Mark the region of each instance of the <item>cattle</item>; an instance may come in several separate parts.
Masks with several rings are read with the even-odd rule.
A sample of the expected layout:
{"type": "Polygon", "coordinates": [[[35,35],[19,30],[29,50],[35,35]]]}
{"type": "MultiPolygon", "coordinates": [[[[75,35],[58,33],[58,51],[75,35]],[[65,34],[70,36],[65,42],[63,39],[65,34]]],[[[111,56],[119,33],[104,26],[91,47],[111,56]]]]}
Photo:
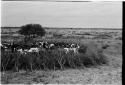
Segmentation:
{"type": "Polygon", "coordinates": [[[14,44],[10,46],[12,52],[18,51],[17,50],[17,48],[21,46],[18,44],[14,44]]]}
{"type": "Polygon", "coordinates": [[[4,43],[0,46],[3,46],[5,48],[9,48],[10,46],[10,44],[8,43],[4,43]]]}
{"type": "Polygon", "coordinates": [[[25,52],[23,49],[19,49],[16,51],[22,54],[26,54],[26,50],[25,52]]]}
{"type": "Polygon", "coordinates": [[[42,47],[46,49],[50,48],[49,47],[49,46],[48,42],[44,42],[42,47]]]}
{"type": "Polygon", "coordinates": [[[78,53],[78,48],[71,48],[69,49],[73,50],[74,53],[78,53]]]}
{"type": "Polygon", "coordinates": [[[69,52],[72,51],[75,53],[78,53],[79,45],[76,46],[78,47],[74,47],[72,46],[76,44],[72,44],[70,48],[66,48],[68,47],[64,48],[64,49],[67,54],[69,52]]]}
{"type": "Polygon", "coordinates": [[[32,48],[28,49],[19,49],[16,51],[22,54],[25,54],[35,52],[37,53],[41,50],[38,48],[32,48]]]}
{"type": "Polygon", "coordinates": [[[8,51],[9,47],[10,49],[10,44],[8,43],[4,43],[0,45],[2,51],[8,51]]]}
{"type": "Polygon", "coordinates": [[[22,50],[30,49],[32,47],[29,45],[20,45],[20,48],[24,49],[22,50]]]}
{"type": "Polygon", "coordinates": [[[5,51],[5,47],[1,44],[0,43],[1,51],[5,51]]]}
{"type": "Polygon", "coordinates": [[[28,52],[37,52],[37,53],[41,50],[39,49],[49,50],[61,48],[64,50],[65,50],[66,54],[67,53],[71,51],[75,52],[73,53],[78,53],[79,46],[77,44],[71,43],[73,44],[62,42],[53,43],[45,42],[38,42],[36,43],[37,42],[26,45],[28,44],[18,44],[10,43],[12,44],[6,43],[3,45],[1,45],[1,49],[11,49],[12,52],[20,52],[22,54],[26,54],[28,52]]]}
{"type": "Polygon", "coordinates": [[[66,55],[70,50],[70,48],[64,48],[66,55]]]}
{"type": "Polygon", "coordinates": [[[37,52],[37,53],[41,50],[38,48],[31,48],[26,52],[37,52]]]}
{"type": "Polygon", "coordinates": [[[78,53],[77,48],[64,48],[65,52],[67,53],[71,51],[75,52],[73,53],[78,53]]]}
{"type": "Polygon", "coordinates": [[[54,43],[55,47],[59,48],[63,48],[66,47],[66,43],[62,42],[56,42],[58,43],[54,43]]]}
{"type": "Polygon", "coordinates": [[[44,42],[40,42],[38,43],[39,47],[43,47],[44,42]]]}
{"type": "Polygon", "coordinates": [[[55,43],[54,45],[53,43],[49,45],[49,49],[54,49],[55,47],[55,43]]]}
{"type": "Polygon", "coordinates": [[[29,47],[31,48],[35,48],[40,46],[39,45],[33,44],[29,47]]]}
{"type": "Polygon", "coordinates": [[[71,44],[71,47],[75,47],[75,44],[71,44]]]}
{"type": "Polygon", "coordinates": [[[4,49],[4,51],[8,51],[11,50],[9,51],[14,52],[21,46],[19,44],[9,43],[3,43],[2,45],[2,49],[4,49]]]}
{"type": "Polygon", "coordinates": [[[49,47],[53,47],[54,45],[55,44],[50,44],[49,47]]]}

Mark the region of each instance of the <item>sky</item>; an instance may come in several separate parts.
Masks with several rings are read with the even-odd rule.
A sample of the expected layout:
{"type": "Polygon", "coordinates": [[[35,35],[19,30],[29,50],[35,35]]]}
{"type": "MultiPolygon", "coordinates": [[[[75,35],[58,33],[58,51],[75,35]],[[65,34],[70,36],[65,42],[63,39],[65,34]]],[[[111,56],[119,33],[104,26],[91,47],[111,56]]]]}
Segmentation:
{"type": "Polygon", "coordinates": [[[2,26],[21,26],[23,25],[32,23],[33,24],[40,24],[44,27],[61,27],[86,28],[122,28],[122,2],[56,2],[30,1],[2,1],[1,4],[1,12],[2,10],[1,17],[2,26]]]}

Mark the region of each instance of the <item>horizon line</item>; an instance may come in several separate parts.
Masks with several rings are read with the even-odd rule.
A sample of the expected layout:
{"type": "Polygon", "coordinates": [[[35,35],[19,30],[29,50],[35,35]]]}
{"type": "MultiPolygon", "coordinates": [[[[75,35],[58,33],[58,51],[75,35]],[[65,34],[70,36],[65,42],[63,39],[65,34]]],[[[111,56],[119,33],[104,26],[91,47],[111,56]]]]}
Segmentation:
{"type": "MultiPolygon", "coordinates": [[[[101,27],[85,27],[87,28],[83,27],[50,27],[42,26],[43,28],[52,29],[50,28],[55,29],[108,29],[106,30],[111,29],[121,29],[122,31],[122,28],[121,27],[113,28],[109,27],[111,28],[101,27]]],[[[22,26],[1,26],[1,28],[7,28],[5,27],[10,28],[20,28],[22,26]]]]}

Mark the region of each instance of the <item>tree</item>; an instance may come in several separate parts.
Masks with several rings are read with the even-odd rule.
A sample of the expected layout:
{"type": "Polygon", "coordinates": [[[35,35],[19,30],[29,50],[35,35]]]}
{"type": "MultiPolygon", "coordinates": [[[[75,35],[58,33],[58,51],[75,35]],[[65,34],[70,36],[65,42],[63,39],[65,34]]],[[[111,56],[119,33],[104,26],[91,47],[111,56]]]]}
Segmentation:
{"type": "Polygon", "coordinates": [[[41,37],[45,35],[46,32],[45,31],[42,27],[41,25],[37,24],[27,24],[23,26],[21,26],[21,30],[20,28],[19,33],[20,34],[25,36],[24,41],[26,42],[32,39],[38,37],[36,36],[41,36],[41,37]]]}

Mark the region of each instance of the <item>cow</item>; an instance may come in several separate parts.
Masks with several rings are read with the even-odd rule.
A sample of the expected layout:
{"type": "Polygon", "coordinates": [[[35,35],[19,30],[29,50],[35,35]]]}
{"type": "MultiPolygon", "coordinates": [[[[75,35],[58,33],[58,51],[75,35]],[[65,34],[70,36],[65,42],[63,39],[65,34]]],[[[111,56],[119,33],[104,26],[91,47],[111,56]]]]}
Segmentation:
{"type": "Polygon", "coordinates": [[[39,47],[43,47],[44,42],[40,42],[38,43],[39,47]]]}
{"type": "Polygon", "coordinates": [[[40,49],[36,47],[34,48],[26,49],[22,49],[22,48],[17,50],[17,52],[21,52],[19,53],[24,54],[35,52],[37,53],[41,50],[40,49]]]}
{"type": "Polygon", "coordinates": [[[46,49],[49,49],[49,45],[48,42],[44,42],[42,47],[46,49]]]}
{"type": "Polygon", "coordinates": [[[65,52],[67,53],[71,51],[75,52],[73,53],[78,53],[79,46],[77,44],[77,47],[72,47],[72,46],[69,48],[65,47],[67,48],[64,48],[65,52]]]}
{"type": "Polygon", "coordinates": [[[70,48],[64,48],[66,55],[70,50],[70,48]]]}
{"type": "Polygon", "coordinates": [[[9,49],[11,45],[8,43],[4,43],[0,45],[2,51],[8,51],[8,49],[9,49]]]}
{"type": "Polygon", "coordinates": [[[26,50],[25,52],[23,49],[19,49],[16,51],[22,54],[26,54],[26,50]]]}
{"type": "Polygon", "coordinates": [[[18,47],[20,47],[20,45],[18,44],[13,44],[9,47],[11,48],[11,52],[16,52],[18,47]]]}
{"type": "Polygon", "coordinates": [[[31,48],[26,52],[37,52],[37,54],[40,50],[40,49],[36,47],[37,48],[31,48]]]}
{"type": "Polygon", "coordinates": [[[49,45],[49,49],[54,49],[55,47],[55,43],[54,45],[53,43],[49,45]]]}

